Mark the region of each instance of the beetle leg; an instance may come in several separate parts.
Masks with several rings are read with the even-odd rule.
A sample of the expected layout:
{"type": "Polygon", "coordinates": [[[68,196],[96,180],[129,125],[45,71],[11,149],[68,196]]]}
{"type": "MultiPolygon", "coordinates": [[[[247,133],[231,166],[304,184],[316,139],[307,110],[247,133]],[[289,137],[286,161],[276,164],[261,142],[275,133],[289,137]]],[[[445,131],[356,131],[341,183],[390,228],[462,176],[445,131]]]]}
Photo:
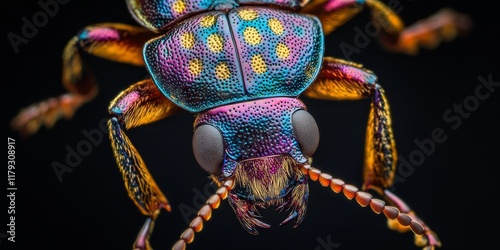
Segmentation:
{"type": "Polygon", "coordinates": [[[467,33],[470,29],[472,23],[469,17],[463,14],[459,13],[447,8],[442,9],[426,19],[422,19],[410,26],[406,27],[397,15],[385,5],[377,0],[366,0],[366,5],[372,9],[372,19],[381,27],[382,31],[379,36],[379,40],[382,46],[389,51],[414,55],[418,54],[420,48],[433,49],[443,42],[448,42],[467,33]]]}
{"type": "Polygon", "coordinates": [[[417,54],[421,47],[432,49],[442,42],[450,41],[456,38],[457,36],[466,34],[471,27],[471,21],[469,17],[463,14],[454,11],[450,9],[443,9],[428,18],[419,21],[410,26],[406,27],[401,19],[396,12],[383,3],[378,0],[323,0],[319,1],[313,1],[304,7],[302,12],[312,14],[319,17],[326,35],[349,20],[355,15],[361,11],[363,7],[368,7],[371,11],[371,15],[373,20],[381,31],[378,37],[381,45],[389,51],[413,55],[417,54]]]}
{"type": "Polygon", "coordinates": [[[186,245],[192,243],[194,240],[195,233],[200,232],[203,228],[203,222],[211,219],[212,210],[217,209],[219,206],[221,201],[226,199],[229,195],[229,191],[233,189],[234,185],[234,181],[230,179],[224,182],[219,188],[214,195],[213,195],[207,200],[205,205],[200,209],[197,215],[191,222],[188,229],[185,230],[181,235],[179,240],[173,245],[172,250],[186,250],[186,245]]]}
{"type": "MultiPolygon", "coordinates": [[[[406,213],[409,213],[425,227],[427,239],[432,245],[440,245],[439,241],[434,233],[399,199],[394,195],[391,196],[387,190],[393,183],[397,161],[397,152],[392,130],[392,124],[389,105],[382,87],[376,83],[377,78],[371,71],[364,69],[361,65],[329,57],[325,57],[322,69],[317,80],[304,92],[305,95],[312,98],[330,100],[357,100],[370,97],[372,99],[367,128],[365,146],[365,158],[363,172],[363,190],[371,189],[375,191],[396,207],[406,213]]],[[[400,231],[407,231],[408,227],[391,226],[391,221],[389,221],[390,228],[400,231]]]]}
{"type": "Polygon", "coordinates": [[[148,240],[153,228],[153,224],[161,209],[171,210],[167,200],[152,177],[140,155],[124,132],[123,128],[127,129],[156,121],[176,113],[180,109],[165,97],[157,88],[151,79],[147,79],[133,85],[119,94],[112,102],[109,108],[109,112],[116,117],[111,118],[108,124],[112,148],[126,187],[129,196],[143,214],[149,216],[134,245],[134,249],[150,249],[148,240]]]}
{"type": "Polygon", "coordinates": [[[314,0],[316,1],[311,1],[306,5],[305,5],[301,11],[303,13],[311,14],[317,17],[321,22],[323,31],[326,35],[330,33],[351,19],[363,9],[363,5],[356,2],[359,1],[353,0],[314,0]],[[333,5],[329,8],[325,8],[328,4],[333,5]]]}
{"type": "Polygon", "coordinates": [[[63,52],[62,79],[63,87],[69,92],[58,97],[54,97],[31,105],[21,110],[17,116],[11,122],[12,128],[24,136],[28,136],[34,133],[43,125],[49,128],[53,126],[58,119],[63,118],[70,119],[78,108],[83,104],[93,99],[98,92],[98,88],[90,72],[82,60],[80,50],[95,56],[117,62],[130,64],[138,66],[143,66],[142,49],[143,44],[148,40],[153,37],[154,34],[145,29],[123,24],[109,23],[91,25],[83,29],[68,42],[63,52]]]}
{"type": "Polygon", "coordinates": [[[150,218],[149,216],[138,234],[133,246],[133,250],[144,250],[144,249],[148,250],[152,250],[152,246],[151,248],[149,241],[149,238],[153,230],[156,216],[151,216],[150,218]]]}
{"type": "Polygon", "coordinates": [[[386,99],[384,91],[381,86],[376,83],[377,77],[370,71],[365,69],[360,65],[327,56],[324,60],[322,69],[317,80],[304,92],[305,95],[312,98],[330,100],[357,100],[371,97],[372,101],[370,110],[365,142],[364,181],[363,189],[374,188],[382,189],[390,186],[393,182],[397,160],[397,155],[395,142],[393,136],[389,105],[386,99]]]}

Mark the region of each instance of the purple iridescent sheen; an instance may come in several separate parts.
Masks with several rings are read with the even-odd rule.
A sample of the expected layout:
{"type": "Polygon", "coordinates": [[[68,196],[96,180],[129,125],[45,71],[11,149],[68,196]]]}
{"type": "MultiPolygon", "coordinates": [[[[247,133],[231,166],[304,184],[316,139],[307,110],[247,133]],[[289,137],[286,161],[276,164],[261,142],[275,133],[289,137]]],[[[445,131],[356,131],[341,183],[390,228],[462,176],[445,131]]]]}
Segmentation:
{"type": "Polygon", "coordinates": [[[323,52],[323,38],[321,28],[318,20],[308,16],[267,8],[243,7],[228,13],[242,69],[245,88],[250,98],[258,97],[283,96],[297,96],[311,84],[319,70],[322,60],[323,52]],[[253,65],[255,56],[261,56],[266,66],[265,72],[256,72],[253,65]],[[260,42],[256,44],[249,43],[247,34],[253,30],[260,38],[260,42]],[[241,12],[255,11],[258,15],[255,19],[247,20],[240,17],[241,12]]]}
{"type": "Polygon", "coordinates": [[[103,42],[113,40],[118,40],[120,39],[120,35],[119,31],[115,30],[115,29],[103,27],[98,27],[100,28],[94,28],[83,30],[83,31],[79,33],[79,39],[83,41],[90,39],[90,40],[98,42],[103,42]]]}
{"type": "Polygon", "coordinates": [[[233,173],[237,163],[247,159],[279,155],[287,154],[292,156],[298,162],[303,163],[307,162],[307,159],[300,150],[298,142],[294,135],[292,124],[292,114],[297,110],[306,108],[302,102],[295,98],[279,97],[281,98],[272,98],[262,99],[227,105],[215,108],[200,114],[197,118],[194,124],[195,128],[202,125],[207,124],[211,125],[219,129],[223,135],[225,147],[226,148],[223,167],[222,171],[225,176],[229,176],[233,173]]]}
{"type": "Polygon", "coordinates": [[[300,7],[300,3],[304,1],[302,0],[229,0],[127,0],[128,7],[133,16],[140,24],[149,29],[158,32],[166,29],[176,22],[188,16],[189,16],[206,11],[217,9],[217,6],[224,5],[231,5],[235,7],[242,5],[273,5],[285,8],[291,8],[296,9],[300,7]]]}
{"type": "Polygon", "coordinates": [[[298,96],[315,80],[321,66],[324,49],[321,25],[317,18],[276,9],[246,6],[234,9],[226,13],[219,11],[207,12],[187,19],[171,29],[164,35],[147,43],[144,49],[145,61],[154,81],[165,96],[181,107],[191,112],[199,112],[223,105],[260,98],[283,96],[294,97],[298,96]]]}

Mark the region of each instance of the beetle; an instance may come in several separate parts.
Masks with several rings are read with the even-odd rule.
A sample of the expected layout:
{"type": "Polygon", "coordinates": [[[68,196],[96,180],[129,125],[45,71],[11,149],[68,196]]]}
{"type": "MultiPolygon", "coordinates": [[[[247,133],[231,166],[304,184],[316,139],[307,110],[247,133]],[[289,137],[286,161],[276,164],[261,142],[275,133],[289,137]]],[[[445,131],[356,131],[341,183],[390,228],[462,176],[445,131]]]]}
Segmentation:
{"type": "Polygon", "coordinates": [[[306,0],[127,0],[126,4],[140,27],[117,23],[102,23],[85,27],[69,41],[63,52],[63,85],[69,93],[24,108],[12,121],[12,127],[24,135],[32,135],[43,125],[50,127],[61,117],[71,118],[79,107],[94,98],[98,92],[97,84],[82,61],[80,51],[117,62],[146,67],[151,76],[121,91],[109,106],[110,118],[108,125],[112,149],[129,197],[147,218],[133,245],[133,249],[151,249],[149,242],[155,221],[162,209],[171,210],[169,202],[156,183],[139,153],[125,134],[126,130],[157,121],[183,111],[195,114],[192,142],[195,159],[218,187],[171,249],[185,249],[222,201],[227,199],[243,229],[252,234],[258,234],[257,228],[269,228],[259,217],[259,209],[274,207],[289,214],[280,226],[293,222],[295,228],[305,219],[310,181],[315,181],[337,193],[343,193],[346,198],[387,217],[389,228],[402,232],[413,231],[417,245],[427,249],[433,249],[442,245],[437,235],[404,201],[389,190],[394,180],[397,162],[397,155],[388,100],[374,73],[360,64],[324,55],[324,36],[329,34],[365,8],[372,10],[372,19],[381,28],[380,41],[389,51],[416,55],[420,47],[432,47],[443,41],[449,41],[466,32],[470,25],[466,16],[448,9],[442,11],[407,28],[395,12],[378,0],[322,0],[310,2],[306,0]],[[319,130],[315,120],[299,97],[338,101],[371,98],[371,104],[366,133],[365,160],[363,168],[363,187],[357,188],[310,165],[319,142],[319,130]]]}

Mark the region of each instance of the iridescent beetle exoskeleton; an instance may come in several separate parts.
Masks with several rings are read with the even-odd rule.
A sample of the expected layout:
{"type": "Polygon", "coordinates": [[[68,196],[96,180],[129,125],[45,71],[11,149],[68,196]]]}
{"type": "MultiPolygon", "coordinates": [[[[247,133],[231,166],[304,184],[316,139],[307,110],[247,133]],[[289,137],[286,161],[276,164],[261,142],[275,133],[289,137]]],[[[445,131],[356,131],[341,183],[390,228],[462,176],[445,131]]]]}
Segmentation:
{"type": "Polygon", "coordinates": [[[86,27],[70,40],[63,54],[63,83],[69,93],[26,108],[13,120],[13,127],[25,135],[34,134],[43,123],[50,128],[59,117],[70,118],[79,107],[97,94],[97,87],[81,60],[80,51],[118,62],[147,67],[151,77],[136,83],[120,93],[111,103],[109,110],[112,117],[108,123],[112,147],[128,193],[141,212],[148,217],[134,244],[133,249],[150,249],[149,240],[155,220],[162,209],[170,210],[170,205],[152,177],[139,153],[126,136],[124,130],[157,121],[183,110],[196,114],[192,143],[196,160],[218,186],[217,192],[210,197],[172,249],[184,249],[223,200],[227,199],[243,228],[251,234],[258,234],[257,227],[268,228],[267,224],[258,219],[258,208],[274,207],[289,213],[281,225],[293,222],[296,227],[303,221],[307,205],[309,180],[316,181],[364,207],[368,206],[377,214],[384,213],[390,228],[401,232],[414,231],[417,246],[432,249],[442,244],[436,234],[399,198],[388,190],[394,179],[397,156],[388,101],[374,74],[359,64],[324,55],[324,37],[366,7],[371,9],[372,19],[381,28],[380,41],[388,50],[415,55],[421,47],[431,48],[442,41],[449,41],[468,30],[470,23],[468,17],[446,9],[407,28],[393,11],[377,0],[282,0],[127,0],[129,11],[142,27],[113,23],[103,23],[86,27]],[[366,135],[365,160],[363,171],[364,182],[361,190],[310,166],[311,160],[319,141],[318,125],[298,96],[329,100],[354,100],[372,98],[366,135]],[[382,199],[375,198],[367,191],[372,191],[382,199]]]}

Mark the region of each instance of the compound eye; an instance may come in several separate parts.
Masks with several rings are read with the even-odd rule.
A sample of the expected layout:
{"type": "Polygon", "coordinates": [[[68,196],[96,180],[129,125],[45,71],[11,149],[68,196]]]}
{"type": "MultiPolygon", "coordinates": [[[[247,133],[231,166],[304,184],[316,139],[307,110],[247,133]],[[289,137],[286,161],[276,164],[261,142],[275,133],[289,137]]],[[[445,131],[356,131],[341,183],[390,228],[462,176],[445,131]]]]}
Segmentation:
{"type": "Polygon", "coordinates": [[[317,124],[315,120],[311,114],[304,110],[296,110],[292,115],[292,123],[295,135],[298,141],[301,148],[302,153],[306,156],[312,156],[316,150],[318,146],[319,142],[319,130],[317,124]]]}
{"type": "Polygon", "coordinates": [[[195,130],[193,137],[192,143],[194,155],[196,160],[201,167],[210,174],[214,174],[218,172],[221,168],[223,161],[224,151],[223,138],[221,133],[218,129],[213,126],[209,125],[202,125],[195,130]]]}

